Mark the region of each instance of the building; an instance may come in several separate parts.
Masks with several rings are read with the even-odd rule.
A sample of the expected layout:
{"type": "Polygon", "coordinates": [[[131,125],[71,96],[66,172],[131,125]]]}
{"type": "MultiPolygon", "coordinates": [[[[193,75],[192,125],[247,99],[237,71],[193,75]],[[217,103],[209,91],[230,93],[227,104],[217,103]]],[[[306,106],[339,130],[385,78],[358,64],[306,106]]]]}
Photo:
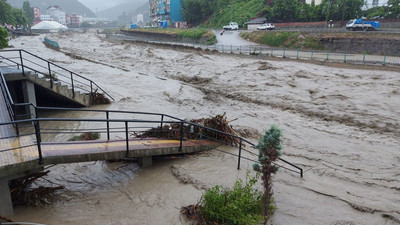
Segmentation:
{"type": "Polygon", "coordinates": [[[45,14],[41,14],[40,16],[40,20],[43,21],[53,21],[52,17],[49,15],[45,14]]]}
{"type": "Polygon", "coordinates": [[[366,0],[365,3],[365,8],[362,9],[367,9],[380,6],[387,6],[387,4],[388,0],[366,0]]]}
{"type": "Polygon", "coordinates": [[[36,24],[40,22],[41,21],[41,17],[40,8],[36,7],[34,7],[32,8],[34,16],[33,23],[34,24],[36,24]]]}
{"type": "Polygon", "coordinates": [[[257,30],[257,27],[265,23],[267,23],[267,19],[264,17],[259,17],[261,18],[257,18],[252,20],[245,23],[247,26],[247,30],[253,31],[257,30]]]}
{"type": "Polygon", "coordinates": [[[50,6],[46,11],[48,15],[50,15],[52,17],[53,21],[56,21],[64,25],[66,25],[66,13],[58,6],[50,6]]]}
{"type": "Polygon", "coordinates": [[[166,21],[170,27],[175,27],[176,24],[182,22],[183,18],[182,19],[181,8],[181,0],[149,0],[150,6],[150,13],[151,21],[152,25],[160,25],[160,23],[162,23],[166,21]]]}
{"type": "Polygon", "coordinates": [[[144,22],[144,18],[143,14],[138,14],[136,17],[136,22],[139,23],[143,23],[144,22]]]}
{"type": "Polygon", "coordinates": [[[305,3],[310,4],[312,4],[313,1],[315,5],[317,5],[321,4],[322,0],[305,0],[305,3]]]}
{"type": "Polygon", "coordinates": [[[81,23],[81,18],[83,17],[76,14],[71,14],[73,15],[69,15],[66,17],[66,21],[67,27],[72,28],[79,28],[81,23]]]}

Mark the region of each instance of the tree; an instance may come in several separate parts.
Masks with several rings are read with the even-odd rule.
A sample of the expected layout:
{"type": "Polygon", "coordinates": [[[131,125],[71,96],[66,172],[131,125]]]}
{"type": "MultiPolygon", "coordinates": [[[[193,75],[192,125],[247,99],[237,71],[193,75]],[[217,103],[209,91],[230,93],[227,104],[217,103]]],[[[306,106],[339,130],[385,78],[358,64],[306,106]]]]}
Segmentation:
{"type": "Polygon", "coordinates": [[[34,15],[33,10],[30,5],[29,1],[25,1],[23,2],[23,6],[22,8],[24,12],[27,19],[28,25],[31,25],[33,23],[34,15]]]}
{"type": "Polygon", "coordinates": [[[22,9],[18,9],[14,8],[12,10],[13,17],[15,18],[15,24],[13,25],[28,25],[28,20],[22,9]]]}
{"type": "Polygon", "coordinates": [[[281,130],[276,126],[272,125],[268,131],[258,140],[258,144],[256,147],[259,151],[259,163],[253,165],[254,170],[258,171],[262,173],[262,178],[264,189],[264,214],[266,221],[271,217],[275,209],[273,200],[272,179],[273,174],[277,173],[278,167],[274,163],[278,158],[281,154],[282,144],[281,130]]]}
{"type": "Polygon", "coordinates": [[[183,2],[182,7],[182,15],[184,20],[191,24],[199,24],[202,20],[203,19],[202,12],[202,8],[200,2],[200,0],[187,0],[183,2]]]}
{"type": "Polygon", "coordinates": [[[8,39],[7,41],[8,34],[7,30],[4,28],[0,27],[0,49],[1,49],[8,46],[8,39]]]}
{"type": "Polygon", "coordinates": [[[389,10],[387,17],[390,18],[400,18],[400,0],[389,0],[387,4],[388,4],[389,10]]]}
{"type": "Polygon", "coordinates": [[[13,9],[11,5],[5,0],[0,0],[0,24],[5,24],[3,23],[11,24],[15,24],[15,19],[13,15],[13,9]]]}
{"type": "Polygon", "coordinates": [[[280,21],[289,22],[297,21],[298,15],[298,7],[300,3],[296,0],[275,0],[272,8],[274,20],[276,21],[280,21]]]}

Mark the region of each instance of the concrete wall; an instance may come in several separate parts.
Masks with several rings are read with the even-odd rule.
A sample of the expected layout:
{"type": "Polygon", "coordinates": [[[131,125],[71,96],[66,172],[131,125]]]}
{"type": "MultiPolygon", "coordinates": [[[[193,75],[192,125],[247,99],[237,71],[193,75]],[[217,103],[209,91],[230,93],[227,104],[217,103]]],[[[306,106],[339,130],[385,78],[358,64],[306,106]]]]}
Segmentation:
{"type": "Polygon", "coordinates": [[[385,54],[392,55],[396,55],[396,56],[400,55],[400,40],[376,38],[322,38],[321,41],[325,48],[332,51],[336,51],[354,53],[358,53],[365,52],[373,54],[379,54],[383,55],[385,54]]]}
{"type": "Polygon", "coordinates": [[[248,24],[247,26],[247,30],[252,31],[256,31],[257,30],[257,26],[258,27],[262,24],[248,24]]]}

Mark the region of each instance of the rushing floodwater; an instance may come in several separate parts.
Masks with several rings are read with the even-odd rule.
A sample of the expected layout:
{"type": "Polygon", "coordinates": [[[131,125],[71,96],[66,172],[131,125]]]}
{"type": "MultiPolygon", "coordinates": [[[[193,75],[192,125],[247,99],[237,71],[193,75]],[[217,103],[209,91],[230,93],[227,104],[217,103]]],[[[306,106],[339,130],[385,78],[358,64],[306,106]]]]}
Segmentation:
{"type": "MultiPolygon", "coordinates": [[[[49,35],[50,39],[57,41],[63,50],[80,55],[103,64],[73,59],[61,53],[45,48],[38,37],[22,37],[10,41],[17,48],[23,48],[88,77],[110,92],[117,100],[110,105],[96,107],[109,109],[160,112],[183,118],[199,118],[227,112],[228,119],[239,119],[231,123],[235,128],[248,130],[255,139],[272,124],[278,124],[284,132],[283,157],[305,168],[304,178],[284,170],[279,171],[274,180],[274,195],[278,209],[272,220],[274,224],[399,224],[400,220],[400,153],[399,149],[400,131],[400,73],[396,72],[334,68],[289,61],[271,61],[253,57],[213,54],[195,51],[179,51],[149,45],[111,42],[89,32],[82,34],[49,35]],[[196,77],[207,78],[201,81],[191,78],[196,77]]],[[[135,163],[121,162],[113,163],[97,162],[63,165],[51,167],[50,181],[67,186],[61,199],[51,206],[37,208],[17,207],[14,220],[51,224],[189,224],[179,213],[180,207],[198,202],[204,190],[198,187],[211,187],[218,184],[231,187],[237,178],[243,178],[247,169],[251,169],[251,162],[243,162],[241,171],[236,170],[237,158],[213,150],[210,154],[187,158],[156,161],[152,167],[141,169],[135,163]],[[193,184],[182,184],[172,172],[171,167],[177,169],[191,178],[193,184]]],[[[71,117],[101,117],[95,114],[63,113],[56,116],[71,117]]],[[[90,127],[85,123],[48,125],[48,127],[90,127]]],[[[47,138],[60,141],[69,138],[62,135],[47,138]]],[[[225,151],[237,151],[226,147],[225,151]]]]}

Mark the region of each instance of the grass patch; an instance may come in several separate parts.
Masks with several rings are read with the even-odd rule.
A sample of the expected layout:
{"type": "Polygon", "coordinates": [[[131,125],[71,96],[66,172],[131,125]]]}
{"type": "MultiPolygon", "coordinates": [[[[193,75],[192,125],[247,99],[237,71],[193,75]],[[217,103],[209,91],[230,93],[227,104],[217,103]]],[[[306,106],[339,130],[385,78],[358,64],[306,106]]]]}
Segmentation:
{"type": "Polygon", "coordinates": [[[71,138],[67,140],[70,141],[83,141],[92,140],[96,140],[100,138],[100,134],[96,132],[86,132],[79,135],[74,136],[71,138]]]}
{"type": "Polygon", "coordinates": [[[243,38],[261,44],[267,45],[273,47],[304,49],[323,50],[324,48],[319,38],[313,35],[303,34],[299,32],[243,32],[241,35],[243,38]]]}

